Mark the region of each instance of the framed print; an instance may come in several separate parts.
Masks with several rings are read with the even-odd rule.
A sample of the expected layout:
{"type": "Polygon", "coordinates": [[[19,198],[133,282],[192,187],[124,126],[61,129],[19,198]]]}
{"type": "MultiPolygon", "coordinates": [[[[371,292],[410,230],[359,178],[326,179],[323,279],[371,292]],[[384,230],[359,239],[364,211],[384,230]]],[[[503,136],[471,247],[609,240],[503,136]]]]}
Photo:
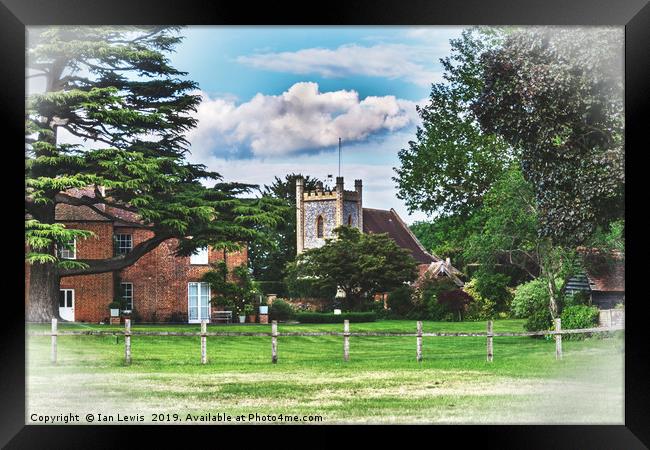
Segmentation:
{"type": "MultiPolygon", "coordinates": [[[[643,448],[648,445],[647,374],[639,268],[638,222],[629,219],[639,177],[643,110],[647,109],[649,6],[640,0],[593,5],[588,2],[470,2],[458,7],[428,2],[332,3],[298,13],[286,4],[246,8],[231,4],[57,4],[3,0],[3,97],[8,155],[23,147],[26,159],[6,162],[8,177],[24,164],[23,300],[6,295],[3,444],[13,449],[36,446],[75,447],[90,438],[101,446],[117,446],[142,430],[162,438],[188,428],[207,440],[226,433],[248,440],[245,426],[254,426],[275,442],[285,442],[287,425],[354,431],[358,425],[427,425],[417,429],[463,441],[467,429],[491,448],[643,448]]],[[[392,433],[389,427],[370,427],[372,434],[392,433]]]]}

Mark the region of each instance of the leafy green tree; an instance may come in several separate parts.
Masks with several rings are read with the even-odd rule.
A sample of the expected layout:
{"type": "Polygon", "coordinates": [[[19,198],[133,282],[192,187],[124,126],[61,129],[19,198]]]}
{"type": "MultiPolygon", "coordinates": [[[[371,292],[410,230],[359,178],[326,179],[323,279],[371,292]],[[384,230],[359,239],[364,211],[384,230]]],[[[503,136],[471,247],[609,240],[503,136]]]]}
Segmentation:
{"type": "Polygon", "coordinates": [[[620,29],[602,28],[537,28],[517,31],[508,35],[499,48],[486,50],[481,59],[481,95],[473,101],[472,110],[486,133],[495,133],[520,152],[523,173],[534,189],[541,234],[559,244],[574,245],[584,243],[599,225],[604,226],[624,217],[624,135],[623,84],[623,34],[620,29]]]}
{"type": "Polygon", "coordinates": [[[172,67],[166,55],[181,40],[175,27],[148,26],[144,27],[49,27],[30,30],[27,54],[28,78],[37,78],[44,87],[42,92],[31,94],[27,102],[25,140],[25,237],[30,276],[28,321],[45,321],[58,316],[58,290],[61,277],[117,271],[132,264],[167,239],[178,238],[177,255],[189,255],[197,248],[209,245],[219,248],[233,249],[259,235],[252,225],[276,223],[275,205],[265,199],[242,199],[251,186],[234,183],[221,183],[219,174],[206,171],[203,166],[189,164],[184,157],[189,147],[184,134],[197,124],[193,115],[201,98],[193,93],[197,84],[184,78],[186,74],[172,67]],[[133,221],[151,231],[153,236],[134,247],[130,253],[105,259],[62,260],[54,249],[67,247],[72,240],[90,238],[91,232],[67,228],[54,220],[57,205],[83,206],[110,220],[116,220],[112,207],[134,214],[133,221]],[[89,188],[95,192],[91,195],[69,195],[70,188],[89,188]],[[84,146],[64,143],[62,132],[84,142],[84,146]],[[214,187],[205,188],[200,180],[213,180],[214,187]]]}
{"type": "Polygon", "coordinates": [[[276,177],[272,184],[264,186],[263,193],[264,198],[277,200],[282,205],[281,218],[275,225],[260,225],[260,229],[266,239],[258,239],[249,246],[249,263],[254,277],[261,285],[262,289],[282,296],[287,294],[286,289],[282,282],[286,276],[285,269],[288,263],[294,260],[296,256],[296,191],[295,184],[297,178],[303,177],[305,190],[314,190],[319,180],[311,177],[293,173],[285,175],[284,179],[276,177]]]}
{"type": "Polygon", "coordinates": [[[248,305],[252,306],[256,302],[260,292],[257,285],[253,279],[247,266],[241,265],[229,270],[225,261],[220,261],[211,265],[213,269],[203,275],[202,280],[210,284],[211,288],[216,294],[215,299],[217,304],[225,307],[234,309],[238,314],[244,314],[244,310],[248,305]]]}
{"type": "Polygon", "coordinates": [[[483,206],[476,214],[482,216],[482,227],[465,241],[464,257],[469,260],[476,261],[484,272],[494,272],[497,265],[506,265],[514,267],[528,275],[529,279],[536,278],[539,274],[539,258],[538,215],[532,187],[525,179],[517,166],[513,166],[500,177],[485,196],[483,206]]]}
{"type": "Polygon", "coordinates": [[[481,230],[483,217],[475,211],[466,216],[454,215],[438,217],[429,222],[416,222],[409,227],[425,248],[442,258],[450,258],[454,263],[455,267],[464,270],[466,264],[472,261],[465,258],[464,252],[467,245],[467,240],[475,233],[481,230]]]}
{"type": "MultiPolygon", "coordinates": [[[[551,316],[558,317],[561,297],[561,289],[556,280],[566,278],[575,267],[577,255],[571,249],[556,245],[550,237],[539,235],[539,213],[532,186],[524,178],[520,169],[514,165],[494,185],[486,195],[483,208],[478,212],[485,218],[482,230],[471,237],[467,242],[468,246],[465,251],[466,258],[476,260],[480,267],[479,274],[494,273],[498,266],[508,266],[516,268],[530,279],[541,278],[547,287],[547,298],[551,316]]],[[[477,278],[486,278],[485,274],[477,278]]]]}
{"type": "Polygon", "coordinates": [[[408,250],[401,248],[386,233],[364,234],[355,228],[344,226],[334,229],[337,239],[327,239],[326,244],[321,247],[307,250],[299,255],[294,263],[290,263],[289,276],[296,279],[305,278],[313,280],[314,285],[326,287],[336,285],[346,294],[345,302],[349,309],[359,309],[365,306],[364,302],[368,300],[376,293],[389,292],[405,283],[414,281],[417,276],[417,264],[408,250]]]}
{"type": "Polygon", "coordinates": [[[482,70],[480,55],[498,44],[503,38],[503,33],[497,29],[475,28],[463,32],[460,38],[451,41],[452,51],[451,55],[441,60],[444,70],[445,82],[433,84],[428,105],[416,108],[422,120],[422,126],[417,128],[415,141],[409,142],[409,148],[399,150],[400,167],[395,169],[397,176],[393,178],[398,184],[398,197],[404,200],[410,211],[418,209],[429,213],[446,216],[451,215],[469,216],[482,202],[482,197],[503,171],[505,166],[515,158],[509,147],[498,135],[482,132],[468,106],[476,101],[483,90],[482,70]]]}

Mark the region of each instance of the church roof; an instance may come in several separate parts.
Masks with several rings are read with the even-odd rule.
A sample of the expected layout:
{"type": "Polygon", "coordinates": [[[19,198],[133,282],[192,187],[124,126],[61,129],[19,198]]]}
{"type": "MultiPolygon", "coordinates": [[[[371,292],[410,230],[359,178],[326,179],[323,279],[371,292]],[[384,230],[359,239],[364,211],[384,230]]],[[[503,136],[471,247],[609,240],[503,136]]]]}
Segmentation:
{"type": "Polygon", "coordinates": [[[429,253],[425,249],[408,227],[402,220],[394,209],[386,210],[363,208],[363,233],[386,233],[401,247],[410,250],[415,260],[421,264],[429,264],[435,262],[441,261],[441,259],[429,253]]]}

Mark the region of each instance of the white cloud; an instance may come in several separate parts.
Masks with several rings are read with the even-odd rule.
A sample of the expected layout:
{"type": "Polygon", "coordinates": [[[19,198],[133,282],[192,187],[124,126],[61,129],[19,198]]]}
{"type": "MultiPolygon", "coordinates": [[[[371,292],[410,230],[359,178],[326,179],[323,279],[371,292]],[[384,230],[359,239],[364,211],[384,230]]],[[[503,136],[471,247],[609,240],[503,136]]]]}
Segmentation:
{"type": "Polygon", "coordinates": [[[395,131],[416,123],[418,118],[415,108],[415,102],[399,99],[391,95],[378,97],[372,96],[361,99],[356,91],[343,90],[320,93],[318,84],[311,82],[299,82],[280,95],[266,95],[259,93],[249,101],[238,105],[233,99],[211,98],[203,92],[203,101],[197,111],[198,127],[190,132],[188,136],[192,144],[192,153],[202,155],[209,155],[216,152],[226,156],[230,153],[236,156],[248,153],[258,157],[282,156],[309,149],[320,149],[336,146],[339,137],[348,142],[357,142],[378,134],[395,131]]]}
{"type": "MultiPolygon", "coordinates": [[[[346,189],[353,189],[353,179],[362,179],[364,188],[364,207],[383,209],[394,208],[407,223],[428,218],[425,214],[418,211],[410,215],[403,201],[397,198],[396,183],[391,179],[395,174],[392,167],[399,165],[397,154],[398,150],[406,145],[407,141],[412,137],[410,132],[405,131],[392,134],[376,141],[343,146],[341,173],[345,180],[346,189]]],[[[281,158],[228,159],[215,155],[204,156],[191,155],[198,162],[206,165],[209,169],[222,175],[225,181],[234,181],[260,185],[271,184],[276,176],[282,179],[286,174],[300,173],[326,181],[329,174],[336,176],[338,172],[338,158],[337,151],[320,151],[315,154],[304,154],[281,158]]],[[[333,186],[333,179],[327,183],[333,186]]]]}
{"type": "Polygon", "coordinates": [[[441,73],[433,70],[432,66],[444,53],[448,45],[443,39],[436,44],[422,45],[412,45],[392,43],[384,43],[371,46],[362,46],[355,44],[342,45],[335,49],[321,48],[311,48],[290,52],[261,53],[238,57],[236,61],[256,68],[280,72],[302,74],[317,74],[329,78],[335,78],[356,75],[401,79],[422,86],[441,81],[441,73]]]}

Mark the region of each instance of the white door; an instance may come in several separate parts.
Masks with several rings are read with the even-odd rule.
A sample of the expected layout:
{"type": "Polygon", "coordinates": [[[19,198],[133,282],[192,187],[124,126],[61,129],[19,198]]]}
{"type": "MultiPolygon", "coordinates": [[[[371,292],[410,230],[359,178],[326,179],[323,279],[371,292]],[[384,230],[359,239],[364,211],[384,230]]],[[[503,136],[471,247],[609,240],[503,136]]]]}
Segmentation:
{"type": "Polygon", "coordinates": [[[208,283],[196,282],[190,282],[188,285],[188,323],[199,323],[204,320],[210,321],[210,287],[208,283]]]}
{"type": "Polygon", "coordinates": [[[59,314],[62,319],[69,321],[74,321],[74,289],[60,289],[59,308],[59,314]]]}

